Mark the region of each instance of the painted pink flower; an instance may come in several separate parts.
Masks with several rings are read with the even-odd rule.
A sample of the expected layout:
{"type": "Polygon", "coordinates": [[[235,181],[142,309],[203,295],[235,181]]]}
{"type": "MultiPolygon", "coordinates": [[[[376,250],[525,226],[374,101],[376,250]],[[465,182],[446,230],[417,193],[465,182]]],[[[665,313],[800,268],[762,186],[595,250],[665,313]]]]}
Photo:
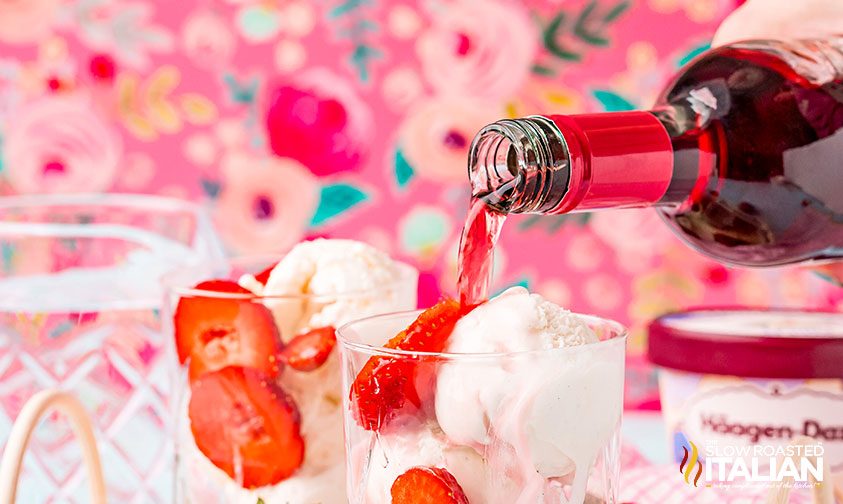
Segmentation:
{"type": "Polygon", "coordinates": [[[600,239],[615,250],[620,265],[629,271],[640,272],[648,269],[669,245],[676,242],[669,229],[653,209],[627,209],[608,212],[595,212],[589,222],[590,229],[600,239]]]}
{"type": "Polygon", "coordinates": [[[201,10],[190,15],[182,29],[182,42],[186,55],[199,66],[212,69],[222,67],[229,62],[234,53],[236,46],[236,39],[229,27],[229,23],[217,13],[211,10],[201,10]]]}
{"type": "Polygon", "coordinates": [[[35,42],[48,35],[54,22],[59,5],[59,0],[2,0],[0,4],[0,42],[19,44],[35,42]]]}
{"type": "Polygon", "coordinates": [[[149,66],[157,58],[155,54],[173,51],[175,41],[170,27],[158,24],[153,20],[163,15],[157,11],[155,3],[141,0],[129,0],[111,1],[95,0],[89,1],[66,2],[63,18],[71,22],[75,30],[75,35],[90,48],[112,54],[121,66],[143,69],[149,66]]]}
{"type": "Polygon", "coordinates": [[[359,166],[367,151],[373,124],[371,113],[365,103],[359,98],[351,85],[326,69],[315,69],[298,76],[294,82],[274,88],[268,100],[266,123],[271,149],[276,155],[296,159],[318,177],[353,169],[359,166]]]}
{"type": "Polygon", "coordinates": [[[466,161],[471,141],[480,129],[501,117],[503,111],[488,103],[474,101],[466,98],[448,97],[437,97],[421,103],[412,111],[401,127],[399,142],[404,156],[418,175],[435,181],[466,184],[468,180],[466,161]]]}
{"type": "Polygon", "coordinates": [[[299,163],[292,159],[259,156],[242,152],[227,154],[222,160],[221,167],[224,178],[215,211],[215,221],[222,236],[231,249],[239,253],[279,253],[301,239],[318,203],[319,189],[316,179],[299,163]]]}
{"type": "Polygon", "coordinates": [[[605,312],[615,309],[622,304],[624,297],[624,293],[617,278],[609,274],[599,273],[587,279],[584,285],[584,296],[590,305],[598,312],[605,312]]]}
{"type": "Polygon", "coordinates": [[[11,116],[15,113],[22,99],[22,94],[17,85],[17,80],[21,72],[21,65],[17,61],[0,58],[0,125],[5,124],[11,116]]]}
{"type": "Polygon", "coordinates": [[[386,103],[389,107],[397,112],[403,112],[420,97],[424,94],[424,85],[418,74],[413,68],[406,66],[399,66],[389,72],[384,78],[382,84],[382,92],[386,103]]]}
{"type": "Polygon", "coordinates": [[[125,156],[121,165],[122,168],[116,183],[118,190],[140,191],[146,188],[154,178],[156,173],[156,166],[154,160],[145,153],[132,153],[125,156]]]}
{"type": "Polygon", "coordinates": [[[495,100],[508,98],[516,92],[528,77],[538,48],[539,36],[526,8],[518,3],[493,0],[459,0],[436,14],[432,25],[419,39],[416,46],[427,81],[440,93],[456,93],[464,95],[478,96],[495,100]]]}
{"type": "Polygon", "coordinates": [[[7,179],[15,191],[22,193],[47,193],[96,192],[110,189],[116,176],[121,155],[121,144],[119,136],[93,112],[90,102],[77,97],[52,96],[30,104],[21,109],[8,124],[3,150],[7,179]]]}

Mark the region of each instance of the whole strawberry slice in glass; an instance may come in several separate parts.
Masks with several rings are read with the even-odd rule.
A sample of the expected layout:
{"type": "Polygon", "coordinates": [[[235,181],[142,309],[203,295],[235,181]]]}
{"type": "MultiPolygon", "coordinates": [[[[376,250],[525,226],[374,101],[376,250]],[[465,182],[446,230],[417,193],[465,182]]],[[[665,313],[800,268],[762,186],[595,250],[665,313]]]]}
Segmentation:
{"type": "Polygon", "coordinates": [[[300,432],[300,415],[295,402],[267,375],[258,370],[240,367],[228,367],[202,375],[191,385],[191,394],[188,408],[191,430],[198,448],[212,463],[246,488],[253,488],[275,484],[289,477],[301,466],[304,456],[304,441],[300,432]]]}
{"type": "Polygon", "coordinates": [[[328,326],[311,330],[298,335],[287,343],[281,354],[281,359],[284,364],[297,371],[313,371],[321,367],[328,359],[336,343],[336,333],[333,327],[328,326]]]}
{"type": "Polygon", "coordinates": [[[453,475],[443,468],[429,467],[414,467],[404,473],[396,479],[391,488],[392,504],[469,504],[469,501],[461,487],[453,475]]]}
{"type": "MultiPolygon", "coordinates": [[[[395,417],[401,409],[410,404],[419,409],[432,393],[429,389],[431,380],[419,375],[428,373],[419,371],[428,367],[420,365],[420,357],[407,356],[372,356],[358,374],[351,387],[350,397],[354,416],[360,426],[368,430],[379,430],[395,417]]],[[[442,352],[457,321],[468,311],[455,300],[446,299],[421,313],[415,321],[386,344],[386,348],[418,352],[442,352]]]]}
{"type": "Polygon", "coordinates": [[[234,282],[223,280],[209,280],[196,285],[193,291],[179,300],[174,317],[176,345],[180,363],[186,363],[189,357],[189,379],[194,380],[205,373],[233,365],[252,367],[258,369],[271,376],[277,376],[280,371],[279,354],[284,348],[272,314],[251,292],[234,282]]]}

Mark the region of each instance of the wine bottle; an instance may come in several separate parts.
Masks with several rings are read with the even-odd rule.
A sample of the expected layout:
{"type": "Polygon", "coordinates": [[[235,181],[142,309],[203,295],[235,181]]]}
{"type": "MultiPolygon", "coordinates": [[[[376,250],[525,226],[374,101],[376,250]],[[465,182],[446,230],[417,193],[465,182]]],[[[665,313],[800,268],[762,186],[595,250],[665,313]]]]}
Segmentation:
{"type": "Polygon", "coordinates": [[[472,143],[469,160],[473,196],[500,213],[557,214],[615,208],[655,207],[672,229],[695,249],[722,262],[746,266],[768,266],[843,258],[843,38],[830,40],[782,41],[749,41],[709,50],[688,64],[673,78],[652,110],[563,116],[553,115],[498,121],[481,130],[472,143]]]}

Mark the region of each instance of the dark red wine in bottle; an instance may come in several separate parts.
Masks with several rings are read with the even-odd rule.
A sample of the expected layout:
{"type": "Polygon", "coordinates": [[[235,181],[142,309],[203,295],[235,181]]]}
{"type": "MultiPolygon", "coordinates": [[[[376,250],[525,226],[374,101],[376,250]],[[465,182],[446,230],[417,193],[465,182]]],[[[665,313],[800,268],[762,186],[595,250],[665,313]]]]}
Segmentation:
{"type": "Polygon", "coordinates": [[[555,214],[603,209],[654,206],[682,239],[701,252],[722,262],[747,266],[768,266],[843,258],[843,39],[798,42],[750,41],[711,50],[692,61],[669,84],[651,111],[559,116],[540,116],[500,121],[484,128],[473,141],[469,163],[474,198],[484,202],[490,212],[555,214]]]}

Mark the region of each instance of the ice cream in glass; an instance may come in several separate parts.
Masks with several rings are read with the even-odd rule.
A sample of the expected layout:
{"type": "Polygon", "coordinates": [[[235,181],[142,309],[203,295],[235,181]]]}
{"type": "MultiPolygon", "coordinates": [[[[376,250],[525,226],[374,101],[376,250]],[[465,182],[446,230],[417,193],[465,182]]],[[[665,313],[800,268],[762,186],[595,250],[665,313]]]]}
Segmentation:
{"type": "Polygon", "coordinates": [[[517,286],[476,306],[445,299],[428,310],[372,317],[343,326],[338,332],[343,364],[346,439],[347,443],[349,502],[355,504],[523,504],[617,502],[619,435],[623,398],[625,329],[616,322],[575,314],[517,286]]]}
{"type": "Polygon", "coordinates": [[[417,271],[364,243],[348,240],[319,239],[298,244],[278,261],[238,261],[227,275],[185,287],[176,285],[170,289],[169,300],[176,351],[183,370],[184,393],[179,402],[177,500],[182,503],[313,504],[346,502],[341,375],[335,333],[337,326],[364,317],[416,307],[417,271]]]}

